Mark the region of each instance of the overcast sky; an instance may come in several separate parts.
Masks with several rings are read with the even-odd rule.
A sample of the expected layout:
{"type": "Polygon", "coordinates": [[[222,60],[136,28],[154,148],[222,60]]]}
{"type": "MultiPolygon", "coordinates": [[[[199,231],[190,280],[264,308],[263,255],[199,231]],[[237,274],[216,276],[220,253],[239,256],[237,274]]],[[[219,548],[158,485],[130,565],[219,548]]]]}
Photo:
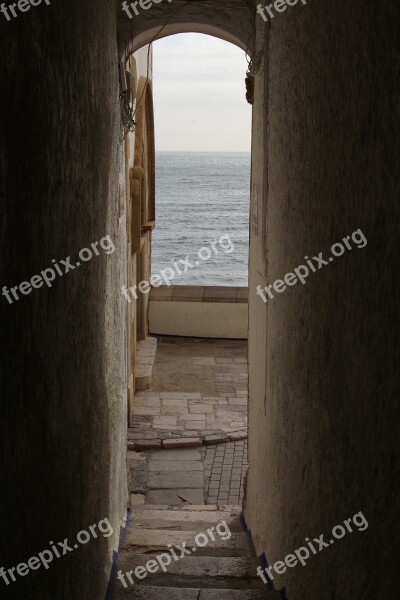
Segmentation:
{"type": "Polygon", "coordinates": [[[200,34],[188,33],[166,37],[154,43],[154,63],[153,80],[155,115],[156,149],[166,151],[236,151],[249,152],[251,136],[251,108],[245,98],[245,81],[247,63],[244,52],[236,46],[216,38],[200,34]]]}

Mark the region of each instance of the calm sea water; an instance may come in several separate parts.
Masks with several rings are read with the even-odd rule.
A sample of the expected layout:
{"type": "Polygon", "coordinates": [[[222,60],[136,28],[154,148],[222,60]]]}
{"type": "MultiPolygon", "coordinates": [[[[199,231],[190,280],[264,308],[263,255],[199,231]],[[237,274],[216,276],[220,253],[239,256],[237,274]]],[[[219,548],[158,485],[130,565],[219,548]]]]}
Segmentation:
{"type": "MultiPolygon", "coordinates": [[[[250,153],[157,152],[156,159],[156,227],[153,234],[152,269],[153,274],[159,273],[164,268],[171,267],[172,263],[189,255],[191,263],[199,262],[200,264],[183,275],[176,275],[175,285],[199,285],[248,286],[249,195],[250,179],[250,153]],[[202,247],[210,246],[211,242],[217,242],[218,256],[212,251],[212,257],[207,260],[202,260],[196,255],[202,247]],[[228,235],[235,249],[230,253],[224,252],[217,241],[224,235],[228,235]]],[[[224,242],[229,249],[229,242],[224,242]]]]}

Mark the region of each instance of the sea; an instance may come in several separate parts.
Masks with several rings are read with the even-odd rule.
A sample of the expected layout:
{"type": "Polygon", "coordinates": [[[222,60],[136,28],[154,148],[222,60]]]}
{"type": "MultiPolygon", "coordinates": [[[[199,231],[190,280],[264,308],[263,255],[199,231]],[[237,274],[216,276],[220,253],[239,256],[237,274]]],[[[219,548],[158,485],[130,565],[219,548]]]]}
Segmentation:
{"type": "Polygon", "coordinates": [[[152,274],[158,274],[168,268],[174,270],[174,285],[248,286],[248,265],[250,178],[250,153],[192,152],[156,152],[156,226],[153,232],[152,257],[152,274]],[[179,266],[180,274],[174,263],[179,266]]]}

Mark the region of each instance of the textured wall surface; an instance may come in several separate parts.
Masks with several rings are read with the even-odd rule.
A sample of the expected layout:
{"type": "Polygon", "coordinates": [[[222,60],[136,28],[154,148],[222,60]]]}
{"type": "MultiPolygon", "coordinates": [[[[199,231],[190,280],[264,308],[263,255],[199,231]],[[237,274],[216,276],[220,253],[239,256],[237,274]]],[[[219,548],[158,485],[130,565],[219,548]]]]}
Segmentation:
{"type": "Polygon", "coordinates": [[[102,254],[54,282],[52,289],[40,288],[10,306],[1,295],[2,366],[0,371],[2,440],[1,507],[1,566],[12,567],[48,547],[50,541],[62,541],[104,518],[110,519],[116,534],[108,539],[102,537],[53,562],[48,572],[42,568],[6,588],[1,579],[1,597],[20,598],[99,600],[104,597],[112,555],[126,507],[126,385],[120,372],[124,369],[120,281],[123,240],[119,232],[119,143],[118,62],[115,3],[104,0],[74,0],[40,6],[8,23],[2,16],[0,25],[2,41],[0,119],[1,285],[15,286],[65,256],[75,261],[79,250],[109,234],[117,247],[115,254],[102,254]]]}
{"type": "Polygon", "coordinates": [[[158,39],[167,35],[183,32],[199,32],[217,36],[232,42],[246,50],[252,50],[254,39],[254,24],[255,4],[253,0],[189,0],[171,0],[171,2],[164,0],[157,4],[153,3],[148,10],[139,10],[139,15],[130,19],[122,9],[121,2],[117,1],[119,20],[119,42],[120,52],[133,51],[152,40],[155,35],[158,39]]]}
{"type": "Polygon", "coordinates": [[[277,587],[287,586],[289,600],[349,600],[355,597],[395,597],[397,588],[396,567],[398,563],[393,536],[398,513],[397,437],[393,428],[399,419],[399,336],[395,325],[399,299],[395,284],[398,268],[398,156],[393,136],[397,135],[398,103],[394,88],[400,61],[395,49],[395,32],[399,22],[399,4],[390,1],[379,6],[359,0],[353,2],[322,0],[307,3],[275,18],[269,31],[268,90],[268,133],[267,275],[261,270],[262,239],[253,245],[250,289],[264,277],[270,284],[303,262],[303,256],[329,252],[332,244],[360,227],[368,239],[367,248],[353,250],[310,277],[306,285],[289,288],[266,305],[254,295],[250,305],[252,347],[266,353],[266,370],[251,365],[250,434],[250,473],[246,515],[260,552],[264,549],[270,562],[280,560],[303,544],[305,537],[329,536],[331,528],[362,510],[370,524],[366,532],[351,534],[311,560],[307,567],[296,566],[277,578],[277,587]]]}

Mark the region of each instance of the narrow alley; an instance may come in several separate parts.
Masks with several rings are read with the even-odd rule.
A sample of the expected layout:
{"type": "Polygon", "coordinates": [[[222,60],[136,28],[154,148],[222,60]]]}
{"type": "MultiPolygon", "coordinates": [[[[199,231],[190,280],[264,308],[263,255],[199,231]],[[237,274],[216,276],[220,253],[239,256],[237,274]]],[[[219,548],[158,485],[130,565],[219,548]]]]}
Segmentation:
{"type": "Polygon", "coordinates": [[[250,537],[246,534],[242,511],[245,478],[248,466],[247,447],[247,341],[159,337],[152,386],[147,390],[137,392],[128,430],[128,451],[128,462],[131,498],[131,517],[116,570],[113,599],[124,598],[158,600],[167,596],[173,600],[257,600],[280,596],[267,589],[256,573],[261,563],[254,555],[250,537]],[[167,573],[154,571],[158,556],[167,554],[172,547],[184,543],[188,545],[190,557],[185,555],[183,560],[168,566],[167,573]],[[229,527],[230,537],[219,538],[217,532],[207,540],[207,531],[223,522],[229,527]],[[205,547],[197,546],[195,540],[198,535],[205,537],[205,547]],[[154,560],[153,573],[139,569],[154,560]]]}
{"type": "Polygon", "coordinates": [[[399,250],[400,194],[399,155],[400,1],[351,0],[139,0],[133,3],[120,0],[5,0],[0,7],[0,303],[0,416],[1,430],[0,559],[0,599],[7,600],[314,600],[393,599],[398,596],[399,434],[400,413],[399,250]]]}

